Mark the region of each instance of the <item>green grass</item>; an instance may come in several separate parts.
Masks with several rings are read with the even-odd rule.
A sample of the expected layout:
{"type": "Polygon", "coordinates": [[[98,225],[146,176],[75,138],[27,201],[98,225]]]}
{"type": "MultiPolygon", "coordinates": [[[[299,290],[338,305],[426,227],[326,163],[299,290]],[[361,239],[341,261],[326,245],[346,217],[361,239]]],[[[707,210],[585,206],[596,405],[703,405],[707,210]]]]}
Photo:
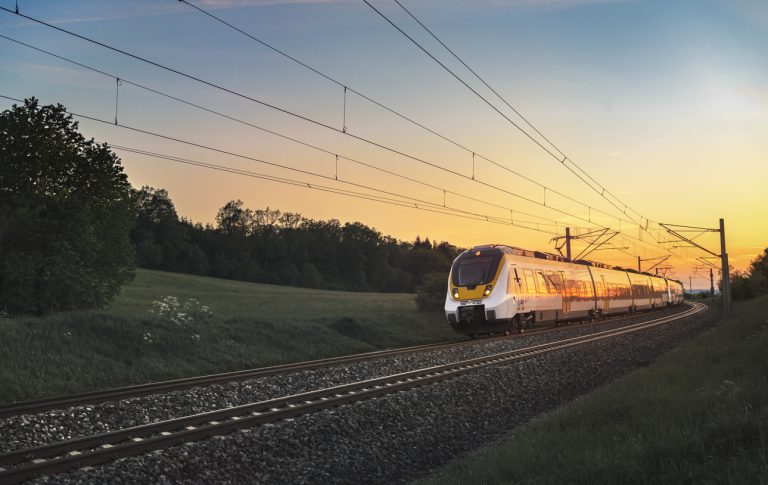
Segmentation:
{"type": "Polygon", "coordinates": [[[43,317],[0,320],[0,402],[38,398],[130,384],[219,372],[403,346],[457,339],[440,312],[418,312],[412,294],[359,293],[316,290],[248,283],[139,269],[135,279],[106,311],[68,312],[43,317]],[[194,298],[213,309],[214,319],[200,319],[193,329],[183,329],[169,321],[153,317],[149,312],[153,301],[170,294],[182,300],[194,298]],[[151,333],[151,344],[142,338],[151,333]],[[190,337],[194,334],[200,335],[199,342],[190,337]]]}
{"type": "Polygon", "coordinates": [[[520,428],[506,441],[459,458],[423,482],[432,484],[500,483],[549,484],[636,484],[719,483],[768,484],[768,296],[737,305],[733,317],[697,338],[668,353],[651,366],[633,373],[578,400],[520,428]]]}

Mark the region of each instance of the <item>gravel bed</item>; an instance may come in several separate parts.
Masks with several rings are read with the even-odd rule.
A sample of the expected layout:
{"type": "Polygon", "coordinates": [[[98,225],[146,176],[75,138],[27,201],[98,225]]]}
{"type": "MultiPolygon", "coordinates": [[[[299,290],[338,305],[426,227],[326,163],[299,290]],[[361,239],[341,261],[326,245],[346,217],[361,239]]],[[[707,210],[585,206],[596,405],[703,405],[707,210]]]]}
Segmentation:
{"type": "Polygon", "coordinates": [[[0,453],[83,436],[234,406],[407,371],[488,355],[552,341],[568,336],[584,335],[622,326],[642,320],[660,317],[681,311],[679,307],[591,326],[572,325],[559,332],[525,335],[521,338],[498,340],[479,340],[473,344],[447,349],[388,357],[276,376],[192,388],[160,394],[28,415],[14,416],[0,420],[0,453]]]}
{"type": "Polygon", "coordinates": [[[405,482],[424,475],[458,455],[504,436],[517,426],[544,412],[567,402],[637,367],[646,365],[661,354],[713,324],[718,318],[712,311],[668,325],[559,351],[516,364],[490,367],[444,382],[257,428],[120,460],[106,465],[37,479],[36,483],[217,483],[382,483],[405,482]]]}

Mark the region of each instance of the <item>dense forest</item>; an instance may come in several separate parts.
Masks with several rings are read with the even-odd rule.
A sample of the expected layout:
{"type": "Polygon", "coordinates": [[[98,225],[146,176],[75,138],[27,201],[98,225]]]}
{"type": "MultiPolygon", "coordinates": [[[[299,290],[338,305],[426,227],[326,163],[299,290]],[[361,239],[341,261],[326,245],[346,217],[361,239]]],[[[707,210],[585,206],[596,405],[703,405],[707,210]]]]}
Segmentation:
{"type": "Polygon", "coordinates": [[[130,240],[135,248],[137,265],[141,267],[248,281],[320,288],[362,291],[413,292],[432,272],[447,275],[451,263],[460,250],[445,242],[437,244],[418,238],[413,242],[399,241],[359,222],[341,224],[338,220],[313,220],[294,213],[267,208],[254,210],[244,207],[240,200],[227,202],[217,213],[215,226],[196,223],[179,217],[167,190],[145,187],[133,191],[137,216],[130,240]]]}

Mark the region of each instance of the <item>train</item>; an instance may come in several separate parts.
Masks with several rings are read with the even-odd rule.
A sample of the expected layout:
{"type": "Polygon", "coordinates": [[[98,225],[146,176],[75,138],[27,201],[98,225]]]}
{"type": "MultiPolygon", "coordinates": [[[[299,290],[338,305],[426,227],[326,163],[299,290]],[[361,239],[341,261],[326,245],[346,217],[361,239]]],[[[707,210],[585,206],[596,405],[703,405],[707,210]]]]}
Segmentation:
{"type": "Polygon", "coordinates": [[[520,332],[540,323],[564,324],[581,321],[590,321],[614,314],[631,314],[637,311],[682,304],[684,295],[682,283],[676,280],[641,272],[584,260],[572,261],[558,255],[495,244],[474,247],[463,252],[454,260],[450,271],[445,306],[446,319],[456,332],[473,337],[490,334],[520,332]]]}

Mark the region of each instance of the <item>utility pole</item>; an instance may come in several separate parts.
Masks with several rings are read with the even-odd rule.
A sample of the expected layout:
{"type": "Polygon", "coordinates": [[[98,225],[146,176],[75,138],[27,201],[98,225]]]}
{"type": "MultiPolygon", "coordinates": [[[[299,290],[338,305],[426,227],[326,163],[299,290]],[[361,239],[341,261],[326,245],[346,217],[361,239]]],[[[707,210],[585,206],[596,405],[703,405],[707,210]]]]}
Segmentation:
{"type": "Polygon", "coordinates": [[[719,222],[719,227],[721,247],[722,269],[721,276],[722,274],[722,292],[723,312],[723,316],[727,318],[730,314],[731,298],[728,258],[726,250],[724,223],[724,219],[721,218],[719,222]]]}
{"type": "Polygon", "coordinates": [[[638,262],[638,266],[637,269],[639,273],[641,270],[641,259],[639,255],[637,258],[638,262]]]}
{"type": "Polygon", "coordinates": [[[714,291],[713,272],[712,268],[710,268],[710,273],[711,291],[712,305],[714,308],[715,296],[714,291]]]}
{"type": "Polygon", "coordinates": [[[566,233],[565,237],[566,241],[566,256],[569,261],[571,260],[571,240],[570,229],[568,226],[566,229],[566,233]]]}
{"type": "MultiPolygon", "coordinates": [[[[725,239],[724,219],[719,219],[719,228],[708,228],[696,227],[665,223],[658,223],[679,240],[670,241],[671,242],[685,242],[709,254],[714,258],[721,258],[722,294],[722,311],[724,319],[730,316],[731,306],[731,295],[730,280],[728,258],[725,239]],[[720,232],[720,254],[717,254],[693,240],[706,232],[720,232]],[[692,238],[687,237],[682,233],[699,233],[692,238]]],[[[711,287],[713,291],[714,289],[711,279],[711,287]]]]}

